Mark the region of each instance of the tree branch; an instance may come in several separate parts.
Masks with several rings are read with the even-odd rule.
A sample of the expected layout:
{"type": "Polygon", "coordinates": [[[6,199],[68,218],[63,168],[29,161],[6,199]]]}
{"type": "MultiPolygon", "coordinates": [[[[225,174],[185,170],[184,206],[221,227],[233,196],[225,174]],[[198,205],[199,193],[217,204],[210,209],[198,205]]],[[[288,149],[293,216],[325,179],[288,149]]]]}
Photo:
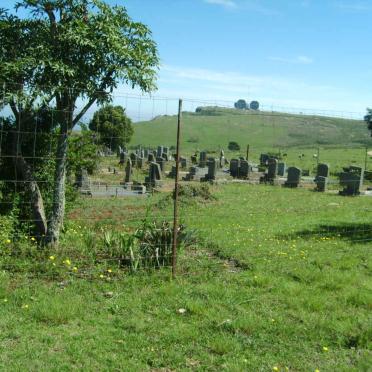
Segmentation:
{"type": "Polygon", "coordinates": [[[107,74],[103,80],[99,88],[100,89],[96,91],[88,102],[76,117],[73,119],[72,124],[72,128],[69,129],[71,129],[76,125],[89,109],[95,102],[98,98],[99,96],[105,89],[108,81],[112,76],[114,72],[112,69],[111,71],[107,73],[107,74]]]}

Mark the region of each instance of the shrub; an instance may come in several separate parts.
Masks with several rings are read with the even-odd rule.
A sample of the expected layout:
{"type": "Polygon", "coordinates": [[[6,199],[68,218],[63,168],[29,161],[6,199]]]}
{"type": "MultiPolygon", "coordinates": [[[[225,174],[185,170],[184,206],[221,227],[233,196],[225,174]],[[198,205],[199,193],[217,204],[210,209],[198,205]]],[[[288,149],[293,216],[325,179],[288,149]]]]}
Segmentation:
{"type": "Polygon", "coordinates": [[[231,151],[240,151],[240,145],[236,142],[234,141],[230,141],[228,145],[228,149],[231,151]]]}

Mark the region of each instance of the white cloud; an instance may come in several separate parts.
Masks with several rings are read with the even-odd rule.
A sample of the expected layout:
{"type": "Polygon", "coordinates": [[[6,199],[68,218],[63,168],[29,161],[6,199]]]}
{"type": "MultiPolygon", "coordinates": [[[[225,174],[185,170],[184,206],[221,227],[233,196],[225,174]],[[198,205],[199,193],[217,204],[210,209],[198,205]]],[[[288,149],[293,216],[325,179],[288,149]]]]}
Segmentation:
{"type": "Polygon", "coordinates": [[[273,57],[269,57],[269,60],[279,62],[293,64],[311,64],[314,62],[313,59],[307,56],[305,56],[301,55],[294,58],[273,57]]]}
{"type": "Polygon", "coordinates": [[[372,96],[364,97],[363,102],[358,99],[352,100],[350,91],[324,84],[319,84],[300,79],[296,79],[277,76],[244,74],[228,71],[216,71],[207,69],[193,68],[166,65],[161,67],[158,94],[169,97],[182,97],[186,99],[226,102],[231,105],[239,98],[259,100],[262,106],[270,109],[271,105],[282,111],[302,111],[311,110],[311,112],[328,112],[332,115],[331,110],[337,110],[344,111],[346,106],[350,111],[363,112],[364,107],[372,96]]]}
{"type": "Polygon", "coordinates": [[[236,8],[237,6],[236,2],[235,2],[232,0],[204,0],[204,2],[211,4],[220,5],[229,8],[236,8]]]}
{"type": "Polygon", "coordinates": [[[335,3],[335,4],[337,8],[347,11],[358,12],[360,12],[372,10],[372,7],[371,3],[366,2],[350,1],[339,1],[335,3]]]}

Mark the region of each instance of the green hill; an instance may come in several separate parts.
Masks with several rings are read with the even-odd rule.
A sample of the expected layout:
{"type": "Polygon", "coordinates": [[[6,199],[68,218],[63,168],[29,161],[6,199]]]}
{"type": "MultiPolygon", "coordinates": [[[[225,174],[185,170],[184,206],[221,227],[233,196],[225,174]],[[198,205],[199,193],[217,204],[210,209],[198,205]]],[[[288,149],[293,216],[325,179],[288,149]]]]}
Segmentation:
{"type": "MultiPolygon", "coordinates": [[[[182,147],[184,151],[192,151],[196,149],[216,150],[220,147],[226,148],[229,141],[237,141],[243,148],[248,144],[257,149],[283,148],[334,147],[361,147],[371,143],[370,137],[365,124],[362,120],[356,120],[317,116],[287,114],[278,112],[246,111],[213,107],[203,107],[199,113],[184,112],[182,126],[182,147]]],[[[161,144],[172,146],[176,142],[177,116],[160,116],[150,121],[134,123],[135,133],[132,141],[133,145],[155,146],[161,144]]]]}

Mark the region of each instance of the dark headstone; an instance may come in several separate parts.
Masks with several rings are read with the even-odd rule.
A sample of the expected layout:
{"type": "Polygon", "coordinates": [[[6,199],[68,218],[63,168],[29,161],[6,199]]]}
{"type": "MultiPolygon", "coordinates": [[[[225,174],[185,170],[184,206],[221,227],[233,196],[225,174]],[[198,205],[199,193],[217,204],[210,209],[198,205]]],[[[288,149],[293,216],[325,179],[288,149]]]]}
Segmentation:
{"type": "Polygon", "coordinates": [[[278,175],[282,177],[286,176],[285,175],[286,169],[286,164],[284,162],[280,162],[279,164],[278,162],[278,175]]]}
{"type": "Polygon", "coordinates": [[[230,162],[230,174],[233,178],[237,178],[239,177],[239,173],[240,161],[239,159],[232,159],[230,162]]]}
{"type": "Polygon", "coordinates": [[[288,169],[288,173],[287,180],[284,185],[286,187],[294,188],[298,187],[299,184],[301,179],[301,169],[300,169],[296,167],[289,167],[288,169]]]}

